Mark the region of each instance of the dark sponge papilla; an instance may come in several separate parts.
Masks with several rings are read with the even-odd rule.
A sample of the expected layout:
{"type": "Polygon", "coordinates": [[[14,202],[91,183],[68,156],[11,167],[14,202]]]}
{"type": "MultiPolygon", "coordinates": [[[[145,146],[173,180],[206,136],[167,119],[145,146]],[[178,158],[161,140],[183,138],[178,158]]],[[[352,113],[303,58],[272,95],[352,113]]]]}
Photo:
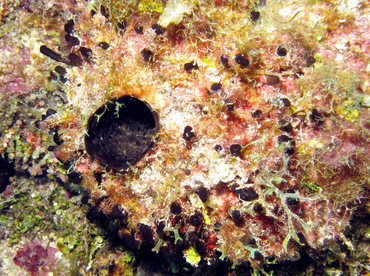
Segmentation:
{"type": "Polygon", "coordinates": [[[102,164],[114,169],[124,169],[139,161],[151,146],[158,129],[158,121],[157,117],[148,104],[132,96],[124,96],[117,99],[112,102],[102,106],[89,118],[87,132],[85,139],[85,145],[88,153],[102,164]]]}

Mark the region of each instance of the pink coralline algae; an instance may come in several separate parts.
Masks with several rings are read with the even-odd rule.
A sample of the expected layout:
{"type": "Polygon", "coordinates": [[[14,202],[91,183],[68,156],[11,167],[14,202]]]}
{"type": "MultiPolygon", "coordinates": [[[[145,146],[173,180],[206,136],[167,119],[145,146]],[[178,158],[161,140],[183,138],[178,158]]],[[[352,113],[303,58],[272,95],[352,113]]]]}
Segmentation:
{"type": "Polygon", "coordinates": [[[33,275],[46,275],[53,267],[54,269],[57,259],[55,255],[58,251],[58,249],[51,247],[44,248],[41,244],[35,241],[24,244],[22,248],[18,250],[15,258],[14,259],[14,263],[19,266],[25,269],[33,275]]]}
{"type": "Polygon", "coordinates": [[[25,47],[18,49],[14,46],[5,45],[0,42],[0,52],[2,56],[1,60],[4,66],[1,70],[0,79],[1,83],[0,88],[0,93],[8,93],[21,94],[29,91],[32,87],[27,84],[24,78],[24,72],[25,66],[31,63],[30,58],[30,48],[25,47]]]}

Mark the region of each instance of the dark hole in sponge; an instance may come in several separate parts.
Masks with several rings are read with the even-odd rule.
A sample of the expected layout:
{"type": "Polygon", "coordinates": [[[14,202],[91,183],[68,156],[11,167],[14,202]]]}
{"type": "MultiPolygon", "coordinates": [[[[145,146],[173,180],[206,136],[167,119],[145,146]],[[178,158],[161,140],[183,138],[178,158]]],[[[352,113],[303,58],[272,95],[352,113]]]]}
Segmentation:
{"type": "Polygon", "coordinates": [[[87,133],[85,137],[85,144],[87,152],[102,164],[114,169],[124,169],[139,161],[151,146],[158,129],[158,122],[155,112],[154,114],[148,104],[132,96],[123,96],[108,104],[102,106],[89,118],[87,133]]]}

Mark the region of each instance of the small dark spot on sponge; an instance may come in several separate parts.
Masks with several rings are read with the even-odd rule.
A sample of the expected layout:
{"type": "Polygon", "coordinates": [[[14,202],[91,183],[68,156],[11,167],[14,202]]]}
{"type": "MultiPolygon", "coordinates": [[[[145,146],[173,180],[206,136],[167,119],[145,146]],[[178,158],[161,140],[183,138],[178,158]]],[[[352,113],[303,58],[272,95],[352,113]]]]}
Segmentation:
{"type": "Polygon", "coordinates": [[[316,59],[312,56],[307,56],[305,60],[307,68],[308,67],[309,67],[313,65],[316,61],[316,59]]]}
{"type": "Polygon", "coordinates": [[[233,209],[230,213],[231,218],[234,220],[239,220],[241,217],[241,212],[239,210],[233,209]]]}
{"type": "Polygon", "coordinates": [[[107,8],[103,5],[100,6],[100,11],[103,16],[107,19],[109,20],[109,13],[107,8]]]}
{"type": "Polygon", "coordinates": [[[80,47],[80,49],[79,50],[83,57],[89,60],[90,59],[92,58],[92,50],[88,48],[84,47],[80,47]]]}
{"type": "Polygon", "coordinates": [[[57,111],[53,109],[49,108],[48,110],[47,108],[46,115],[48,117],[57,113],[57,111]]]}
{"type": "Polygon", "coordinates": [[[181,214],[182,210],[182,208],[180,204],[181,203],[179,203],[175,201],[171,203],[170,208],[171,213],[176,214],[174,215],[178,215],[181,214]]]}
{"type": "Polygon", "coordinates": [[[286,98],[283,98],[279,100],[281,101],[281,102],[284,107],[290,107],[291,105],[291,104],[290,100],[286,98]]]}
{"type": "Polygon", "coordinates": [[[226,55],[222,54],[220,57],[220,60],[222,64],[226,67],[230,66],[229,65],[229,57],[226,55]]]}
{"type": "Polygon", "coordinates": [[[213,83],[210,88],[212,92],[216,92],[221,90],[222,89],[222,85],[219,83],[213,83]]]}
{"type": "Polygon", "coordinates": [[[64,30],[68,33],[66,34],[70,34],[73,33],[74,29],[74,23],[73,19],[71,19],[64,25],[64,30]]]}
{"type": "Polygon", "coordinates": [[[80,44],[80,42],[78,38],[69,34],[68,33],[65,37],[65,40],[71,44],[72,46],[76,46],[80,44]]]}
{"type": "Polygon", "coordinates": [[[184,129],[183,138],[185,141],[189,141],[190,140],[194,137],[195,137],[195,135],[193,131],[191,130],[194,129],[190,126],[186,126],[184,129]]]}
{"type": "Polygon", "coordinates": [[[287,50],[284,46],[280,46],[278,47],[276,52],[278,56],[282,56],[283,57],[287,55],[287,50]]]}
{"type": "Polygon", "coordinates": [[[256,11],[251,11],[250,16],[251,20],[254,22],[255,22],[259,19],[260,15],[260,12],[256,11]]]}
{"type": "Polygon", "coordinates": [[[293,129],[292,125],[290,124],[291,123],[283,119],[280,119],[279,122],[280,127],[278,128],[282,131],[287,132],[291,132],[293,129]]]}
{"type": "Polygon", "coordinates": [[[234,111],[235,106],[234,105],[232,102],[226,101],[226,102],[225,106],[228,111],[234,111]]]}
{"type": "Polygon", "coordinates": [[[196,227],[198,227],[202,225],[203,221],[204,217],[203,219],[203,214],[201,212],[197,211],[196,210],[195,214],[190,217],[190,224],[196,227]]]}
{"type": "Polygon", "coordinates": [[[141,24],[137,23],[136,25],[135,23],[134,29],[137,34],[142,35],[144,30],[143,26],[141,24]]]}
{"type": "Polygon", "coordinates": [[[249,60],[247,59],[245,54],[237,54],[235,57],[235,62],[239,64],[240,66],[245,67],[249,65],[249,60]]]}
{"type": "Polygon", "coordinates": [[[153,52],[145,48],[141,51],[141,55],[145,62],[148,62],[153,60],[153,52]]]}
{"type": "Polygon", "coordinates": [[[100,45],[98,46],[105,50],[109,49],[110,45],[106,42],[101,42],[97,45],[100,45]]]}
{"type": "Polygon", "coordinates": [[[198,70],[199,68],[197,62],[193,61],[192,62],[186,63],[185,62],[184,67],[185,71],[189,72],[193,70],[198,70]]]}
{"type": "Polygon", "coordinates": [[[323,112],[316,110],[318,109],[313,109],[311,112],[311,114],[309,116],[310,121],[314,123],[319,126],[321,126],[324,122],[325,116],[323,112]]]}
{"type": "Polygon", "coordinates": [[[261,203],[257,202],[256,202],[253,207],[253,211],[257,213],[262,213],[264,212],[264,208],[261,203]]]}
{"type": "Polygon", "coordinates": [[[299,199],[297,198],[290,197],[286,198],[286,203],[291,206],[295,206],[299,204],[299,199]]]}
{"type": "Polygon", "coordinates": [[[127,27],[127,23],[124,21],[117,23],[116,28],[118,31],[123,33],[126,29],[127,27]]]}
{"type": "Polygon", "coordinates": [[[222,146],[220,145],[215,145],[214,147],[215,151],[220,152],[222,150],[222,146]]]}
{"type": "Polygon", "coordinates": [[[153,24],[152,27],[153,31],[154,30],[157,35],[163,35],[165,32],[167,30],[158,24],[153,24]]]}
{"type": "Polygon", "coordinates": [[[278,136],[278,145],[285,143],[285,150],[284,152],[288,155],[292,155],[294,153],[294,149],[293,147],[295,146],[295,142],[293,138],[289,137],[286,135],[282,135],[278,136]]]}
{"type": "Polygon", "coordinates": [[[61,75],[65,75],[67,72],[65,68],[61,66],[56,66],[55,69],[56,72],[61,75]]]}
{"type": "Polygon", "coordinates": [[[55,130],[55,132],[53,136],[53,141],[56,143],[54,144],[60,145],[64,142],[63,141],[60,137],[58,130],[55,130]]]}
{"type": "Polygon", "coordinates": [[[244,188],[236,190],[235,193],[241,200],[246,201],[252,201],[258,199],[259,197],[256,191],[251,187],[247,187],[249,188],[244,188]]]}
{"type": "Polygon", "coordinates": [[[199,187],[196,192],[199,197],[204,204],[207,201],[208,197],[208,189],[204,187],[199,187]]]}
{"type": "Polygon", "coordinates": [[[262,112],[261,110],[256,110],[252,112],[251,115],[252,117],[256,119],[260,119],[261,118],[263,113],[262,112]]]}
{"type": "Polygon", "coordinates": [[[278,136],[278,144],[281,145],[282,143],[286,143],[290,146],[294,146],[295,145],[295,141],[290,137],[286,135],[282,135],[278,136]]]}
{"type": "Polygon", "coordinates": [[[240,152],[242,148],[241,145],[238,144],[234,144],[230,146],[230,153],[233,155],[238,155],[240,152]]]}

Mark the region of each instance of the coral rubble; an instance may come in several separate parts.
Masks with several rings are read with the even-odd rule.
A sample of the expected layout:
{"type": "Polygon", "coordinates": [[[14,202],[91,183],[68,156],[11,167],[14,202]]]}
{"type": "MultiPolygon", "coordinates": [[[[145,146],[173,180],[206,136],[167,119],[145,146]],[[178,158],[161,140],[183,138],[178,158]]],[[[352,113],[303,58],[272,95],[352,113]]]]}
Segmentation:
{"type": "MultiPolygon", "coordinates": [[[[9,17],[1,32],[0,49],[2,53],[1,136],[0,153],[11,159],[16,172],[26,172],[35,177],[45,176],[61,185],[74,195],[80,194],[89,209],[86,218],[104,228],[112,244],[121,246],[139,256],[149,256],[173,273],[209,267],[226,266],[268,271],[274,264],[309,258],[325,263],[331,258],[343,263],[343,253],[357,252],[356,243],[347,235],[359,209],[366,215],[369,211],[370,145],[369,31],[370,27],[369,5],[364,1],[208,1],[186,0],[114,1],[54,1],[43,8],[41,2],[29,3],[15,11],[28,15],[26,19],[9,17]],[[12,30],[17,36],[5,29],[14,22],[22,22],[25,30],[12,30]]],[[[119,272],[126,270],[131,260],[123,261],[102,250],[96,256],[94,264],[112,257],[119,272]]],[[[369,260],[361,265],[364,273],[369,260]]]]}

